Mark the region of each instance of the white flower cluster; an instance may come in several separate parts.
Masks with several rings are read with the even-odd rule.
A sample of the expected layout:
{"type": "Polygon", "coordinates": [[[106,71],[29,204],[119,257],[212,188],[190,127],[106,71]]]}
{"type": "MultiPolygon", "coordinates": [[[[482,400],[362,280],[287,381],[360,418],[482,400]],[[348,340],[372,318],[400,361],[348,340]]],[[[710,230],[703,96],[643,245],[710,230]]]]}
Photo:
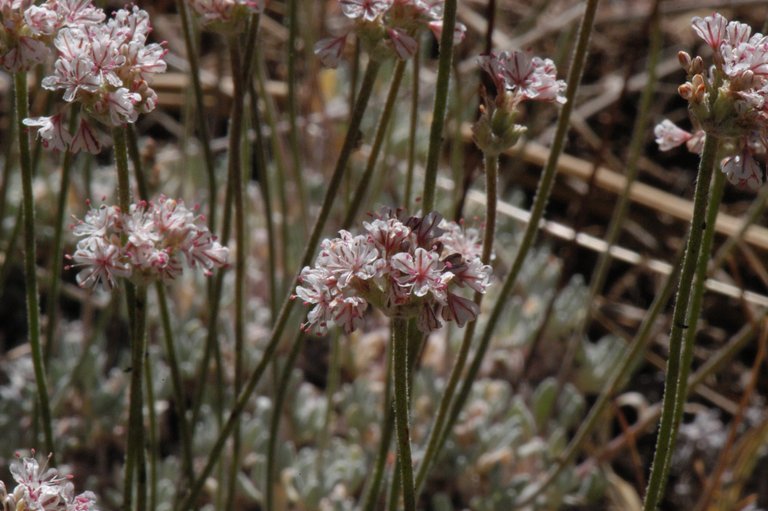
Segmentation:
{"type": "MultiPolygon", "coordinates": [[[[342,12],[348,18],[355,21],[354,29],[338,37],[325,38],[316,43],[314,50],[324,65],[330,67],[336,67],[340,61],[349,33],[354,31],[369,49],[376,52],[380,42],[388,50],[402,60],[406,60],[412,56],[417,48],[416,34],[424,27],[432,31],[439,41],[442,32],[443,20],[444,0],[339,0],[342,12]]],[[[454,43],[462,41],[466,32],[466,27],[462,23],[457,23],[454,30],[454,43]]]]}
{"type": "Polygon", "coordinates": [[[131,205],[129,213],[125,214],[117,207],[103,205],[98,208],[91,208],[84,218],[72,226],[73,233],[81,238],[73,255],[67,257],[73,262],[68,268],[82,268],[77,276],[78,284],[85,287],[115,287],[118,277],[132,278],[140,282],[156,280],[166,281],[175,279],[182,271],[182,257],[190,267],[201,267],[207,276],[213,269],[227,265],[228,249],[220,244],[208,229],[202,216],[196,215],[181,202],[162,196],[155,202],[141,202],[131,205]]]}
{"type": "Polygon", "coordinates": [[[220,30],[229,34],[243,29],[249,16],[254,13],[260,13],[264,11],[266,0],[188,0],[193,9],[199,14],[202,24],[215,30],[220,30]]]}
{"type": "Polygon", "coordinates": [[[31,69],[32,67],[45,61],[50,52],[49,47],[52,40],[61,29],[68,27],[86,26],[101,23],[105,16],[103,11],[94,7],[91,0],[48,0],[40,5],[35,5],[33,0],[0,0],[0,67],[14,73],[31,69]]]}
{"type": "Polygon", "coordinates": [[[62,90],[64,102],[79,103],[83,114],[75,134],[70,134],[64,125],[62,113],[46,117],[24,119],[26,125],[38,128],[38,134],[46,148],[76,152],[84,150],[96,155],[101,151],[102,142],[98,133],[91,125],[88,119],[95,119],[108,126],[113,127],[135,122],[140,114],[154,110],[157,104],[157,94],[148,84],[154,74],[166,71],[165,54],[167,50],[160,44],[147,42],[151,29],[148,13],[135,6],[130,9],[121,9],[103,24],[104,12],[91,8],[90,23],[71,24],[58,31],[54,40],[57,56],[53,74],[42,79],[42,87],[51,90],[62,90]]]}
{"type": "Polygon", "coordinates": [[[339,324],[348,333],[359,327],[369,302],[391,317],[417,317],[419,329],[427,333],[442,327],[441,320],[454,321],[460,326],[476,318],[479,310],[473,301],[456,294],[457,288],[468,288],[483,294],[489,284],[491,268],[480,261],[481,247],[475,229],[465,230],[456,223],[443,220],[439,214],[432,212],[423,217],[415,216],[404,218],[388,213],[370,222],[364,222],[365,234],[354,236],[343,229],[337,238],[324,240],[314,266],[302,269],[295,295],[315,307],[309,312],[305,330],[324,335],[330,323],[339,324]]]}
{"type": "Polygon", "coordinates": [[[701,152],[704,133],[719,138],[726,155],[721,162],[721,168],[732,184],[756,190],[763,182],[763,171],[755,156],[765,155],[768,144],[768,36],[752,31],[751,27],[738,21],[729,21],[718,13],[703,18],[697,17],[692,18],[692,27],[713,51],[713,65],[706,69],[702,57],[691,58],[686,52],[680,52],[679,58],[688,75],[688,81],[680,86],[678,90],[681,96],[688,101],[694,124],[693,132],[686,131],[665,119],[655,127],[656,142],[663,152],[685,143],[691,152],[701,152]]]}
{"type": "Polygon", "coordinates": [[[61,476],[57,470],[53,468],[40,467],[38,461],[33,457],[25,457],[16,460],[10,464],[10,472],[17,484],[12,493],[8,494],[5,484],[0,480],[0,503],[5,511],[96,511],[96,497],[90,490],[75,496],[74,487],[69,477],[61,476]]]}

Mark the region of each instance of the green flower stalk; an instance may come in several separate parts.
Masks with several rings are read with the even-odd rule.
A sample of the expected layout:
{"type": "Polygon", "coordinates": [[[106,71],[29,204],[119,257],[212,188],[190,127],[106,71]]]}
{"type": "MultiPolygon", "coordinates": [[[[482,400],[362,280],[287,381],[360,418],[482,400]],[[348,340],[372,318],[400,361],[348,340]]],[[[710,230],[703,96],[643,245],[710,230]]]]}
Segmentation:
{"type": "Polygon", "coordinates": [[[767,96],[768,72],[761,64],[767,55],[763,36],[742,23],[725,19],[717,13],[705,18],[692,18],[692,28],[713,50],[713,67],[706,73],[702,57],[691,58],[685,51],[678,55],[689,79],[677,90],[688,102],[694,125],[700,128],[696,133],[688,133],[666,119],[656,127],[655,132],[660,149],[667,150],[685,143],[690,150],[700,153],[700,163],[694,200],[694,208],[673,317],[662,411],[656,449],[644,503],[644,511],[654,511],[661,501],[668,477],[672,453],[687,394],[687,385],[715,224],[725,177],[735,185],[755,189],[763,182],[763,172],[753,155],[757,146],[764,146],[768,127],[761,110],[767,96]],[[718,161],[722,172],[712,176],[718,161]]]}

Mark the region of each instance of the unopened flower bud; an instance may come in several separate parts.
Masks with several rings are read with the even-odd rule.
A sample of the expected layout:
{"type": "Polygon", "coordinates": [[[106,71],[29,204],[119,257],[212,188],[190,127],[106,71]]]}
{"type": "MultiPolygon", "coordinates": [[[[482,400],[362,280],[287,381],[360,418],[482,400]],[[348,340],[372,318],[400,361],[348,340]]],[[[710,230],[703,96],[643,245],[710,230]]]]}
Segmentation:
{"type": "Polygon", "coordinates": [[[706,86],[706,82],[701,74],[695,74],[693,77],[691,82],[693,90],[691,101],[695,103],[701,103],[704,99],[707,91],[706,86]]]}
{"type": "Polygon", "coordinates": [[[686,73],[690,73],[689,69],[692,61],[691,56],[687,52],[683,51],[679,51],[677,55],[680,64],[683,69],[686,73]]]}
{"type": "Polygon", "coordinates": [[[678,94],[684,99],[688,101],[692,98],[693,94],[693,88],[691,82],[685,82],[678,87],[678,94]]]}
{"type": "Polygon", "coordinates": [[[700,56],[696,56],[692,61],[689,68],[689,74],[702,74],[705,69],[703,60],[700,56]]]}

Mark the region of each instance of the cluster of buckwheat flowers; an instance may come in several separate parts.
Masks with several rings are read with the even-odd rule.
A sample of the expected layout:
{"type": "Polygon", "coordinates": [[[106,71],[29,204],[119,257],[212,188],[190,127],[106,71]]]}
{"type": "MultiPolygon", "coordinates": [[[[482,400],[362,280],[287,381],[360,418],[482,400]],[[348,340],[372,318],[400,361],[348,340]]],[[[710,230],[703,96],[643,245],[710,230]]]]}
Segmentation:
{"type": "Polygon", "coordinates": [[[0,0],[0,67],[12,73],[29,70],[34,66],[44,62],[50,53],[49,47],[52,40],[61,29],[72,27],[82,27],[103,22],[104,12],[94,7],[90,0],[49,0],[39,5],[34,5],[34,0],[0,0]]]}
{"type": "Polygon", "coordinates": [[[552,60],[532,56],[529,52],[519,51],[502,51],[479,57],[478,61],[481,68],[489,74],[496,89],[495,101],[491,102],[485,97],[485,104],[481,106],[481,116],[473,127],[475,140],[479,148],[486,154],[496,155],[515,144],[521,135],[525,133],[526,127],[516,123],[520,113],[519,106],[526,101],[556,102],[562,105],[566,101],[563,95],[567,84],[556,77],[557,70],[552,60]]]}
{"type": "Polygon", "coordinates": [[[213,30],[221,30],[230,33],[235,29],[242,30],[245,26],[249,16],[255,13],[262,13],[265,7],[266,0],[188,0],[193,9],[197,12],[203,25],[213,30]]]}
{"type": "MultiPolygon", "coordinates": [[[[79,103],[81,116],[79,126],[72,135],[63,123],[64,111],[45,117],[25,119],[24,124],[37,128],[44,147],[59,150],[68,150],[74,153],[83,150],[95,154],[100,153],[103,143],[102,138],[89,121],[93,119],[110,128],[135,122],[140,114],[155,110],[158,96],[149,85],[152,75],[166,71],[166,64],[163,58],[166,52],[162,44],[146,43],[151,30],[148,13],[135,6],[130,9],[121,9],[105,22],[104,12],[93,7],[89,0],[49,2],[55,6],[62,4],[70,6],[70,15],[63,18],[65,24],[57,31],[53,42],[57,51],[53,74],[42,79],[42,87],[51,90],[62,90],[64,102],[71,104],[79,103]]],[[[26,18],[44,17],[39,12],[42,8],[31,6],[25,13],[26,18]]],[[[50,20],[47,26],[56,27],[58,17],[50,20]]],[[[47,33],[53,33],[53,27],[47,33]]]]}
{"type": "MultiPolygon", "coordinates": [[[[406,60],[414,54],[418,46],[416,37],[422,28],[428,28],[440,40],[443,23],[444,0],[339,0],[342,12],[348,18],[354,21],[354,27],[340,36],[323,39],[317,42],[314,49],[323,64],[329,67],[336,67],[342,55],[349,34],[354,32],[372,56],[380,57],[394,54],[402,60],[406,60]]],[[[454,31],[454,42],[460,42],[465,37],[466,27],[458,22],[454,31]]]]}
{"type": "Polygon", "coordinates": [[[81,268],[77,276],[78,284],[85,287],[115,287],[117,277],[131,278],[140,283],[156,280],[165,281],[173,280],[182,273],[182,259],[191,267],[200,267],[208,276],[213,269],[227,265],[228,249],[220,244],[208,229],[202,216],[196,215],[181,202],[162,196],[156,201],[134,203],[126,214],[117,207],[104,205],[97,208],[91,208],[84,218],[71,227],[74,234],[81,237],[75,252],[68,258],[73,262],[71,266],[81,268]]]}
{"type": "Polygon", "coordinates": [[[321,335],[326,333],[329,323],[340,325],[348,333],[358,328],[369,303],[390,317],[403,318],[416,317],[420,331],[427,333],[440,328],[443,320],[454,321],[460,326],[477,318],[479,308],[473,301],[456,294],[457,288],[470,288],[483,294],[489,284],[491,268],[481,262],[479,237],[476,230],[463,228],[454,222],[445,221],[438,213],[403,218],[389,211],[369,222],[363,222],[366,233],[355,236],[343,229],[337,238],[324,240],[313,267],[304,267],[295,294],[306,303],[314,305],[304,326],[305,330],[321,335]]]}
{"type": "Polygon", "coordinates": [[[92,492],[88,491],[75,495],[73,484],[70,480],[72,476],[62,476],[55,468],[46,468],[47,463],[41,467],[35,457],[26,457],[22,458],[17,455],[18,459],[13,461],[10,466],[10,472],[17,484],[13,491],[9,494],[4,483],[0,480],[0,503],[4,511],[96,511],[96,497],[92,492]]]}
{"type": "Polygon", "coordinates": [[[689,78],[678,89],[680,95],[688,101],[694,127],[691,133],[664,119],[655,129],[656,141],[663,152],[685,143],[690,152],[701,152],[704,132],[720,139],[724,157],[719,164],[731,183],[752,189],[758,188],[763,180],[763,171],[756,158],[765,154],[768,146],[768,37],[758,32],[752,33],[751,27],[738,21],[729,21],[718,13],[704,18],[696,17],[692,18],[692,27],[713,51],[713,64],[707,68],[700,56],[693,58],[685,52],[679,52],[679,59],[689,78]]]}

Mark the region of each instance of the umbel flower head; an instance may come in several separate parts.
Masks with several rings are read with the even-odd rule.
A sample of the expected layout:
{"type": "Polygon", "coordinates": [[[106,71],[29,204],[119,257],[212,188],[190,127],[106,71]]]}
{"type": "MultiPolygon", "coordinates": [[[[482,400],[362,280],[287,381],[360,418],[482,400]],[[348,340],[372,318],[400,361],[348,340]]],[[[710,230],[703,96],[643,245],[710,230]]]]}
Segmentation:
{"type": "Polygon", "coordinates": [[[13,491],[9,494],[4,483],[0,481],[0,504],[6,510],[23,511],[96,511],[96,497],[92,492],[88,491],[75,495],[74,486],[70,480],[71,476],[62,476],[55,468],[47,468],[47,462],[41,467],[32,451],[33,457],[22,457],[17,454],[17,459],[11,463],[10,472],[17,484],[13,491]]]}
{"type": "Polygon", "coordinates": [[[417,318],[419,330],[426,333],[439,329],[443,320],[456,322],[459,326],[476,319],[479,309],[473,301],[458,294],[461,287],[483,293],[489,284],[491,268],[480,261],[480,244],[475,229],[465,230],[456,223],[444,220],[438,213],[432,212],[424,216],[405,217],[388,211],[369,222],[363,222],[365,232],[356,236],[342,229],[337,238],[324,240],[314,265],[302,269],[295,295],[314,308],[308,314],[305,330],[323,335],[331,323],[342,326],[347,333],[359,328],[369,303],[390,317],[417,318]]]}
{"type": "Polygon", "coordinates": [[[498,154],[513,145],[526,130],[524,126],[516,124],[520,104],[526,101],[556,102],[563,105],[566,100],[563,94],[567,84],[562,80],[558,80],[556,66],[552,60],[539,58],[523,51],[502,51],[479,57],[478,62],[481,68],[489,74],[496,89],[496,96],[493,102],[485,98],[485,105],[481,105],[481,117],[473,128],[476,144],[487,154],[498,154]]]}
{"type": "Polygon", "coordinates": [[[188,0],[190,4],[200,17],[201,23],[206,27],[212,30],[230,34],[240,32],[245,29],[250,15],[263,12],[265,7],[266,0],[188,0]]]}
{"type": "MultiPolygon", "coordinates": [[[[339,0],[342,13],[355,23],[352,29],[339,36],[322,39],[315,44],[314,51],[325,66],[336,67],[340,60],[349,34],[353,32],[357,35],[371,54],[377,58],[395,55],[402,60],[406,60],[414,54],[418,46],[416,37],[422,29],[429,28],[439,40],[442,32],[443,20],[444,0],[339,0]]],[[[457,22],[454,31],[454,44],[462,41],[466,32],[466,26],[457,22]]]]}
{"type": "Polygon", "coordinates": [[[37,6],[33,0],[0,0],[0,68],[13,72],[27,71],[37,64],[43,63],[50,53],[49,46],[58,31],[65,27],[90,25],[104,21],[104,12],[93,6],[90,0],[49,0],[37,6]]]}
{"type": "Polygon", "coordinates": [[[160,44],[146,42],[151,30],[148,13],[135,6],[130,9],[121,9],[104,23],[89,24],[74,24],[59,31],[54,40],[57,56],[53,74],[42,79],[42,87],[51,90],[62,90],[64,102],[80,104],[82,115],[79,126],[73,135],[64,127],[62,114],[23,120],[26,125],[38,128],[38,134],[46,148],[76,152],[84,150],[96,155],[101,151],[102,143],[100,136],[88,119],[94,119],[107,126],[114,127],[135,122],[140,114],[154,110],[157,104],[157,95],[149,85],[153,75],[166,71],[165,48],[160,44]]]}
{"type": "Polygon", "coordinates": [[[103,205],[98,208],[91,208],[83,220],[78,220],[72,227],[73,234],[81,238],[73,255],[67,256],[73,263],[68,268],[80,268],[77,278],[78,284],[84,287],[114,288],[118,277],[126,277],[142,283],[155,280],[166,281],[175,279],[182,271],[182,260],[190,267],[200,267],[206,275],[210,275],[213,269],[225,266],[228,258],[228,249],[220,244],[205,225],[203,217],[195,214],[181,202],[161,196],[154,202],[141,202],[132,205],[127,213],[114,206],[103,205]]]}
{"type": "Polygon", "coordinates": [[[765,155],[768,141],[768,37],[758,32],[753,33],[751,27],[738,21],[729,21],[718,13],[703,18],[695,17],[691,20],[693,29],[713,51],[712,65],[707,68],[701,56],[693,57],[682,51],[678,57],[689,78],[678,89],[680,96],[687,100],[695,129],[689,133],[668,120],[664,120],[653,130],[661,150],[668,150],[684,143],[693,152],[700,152],[704,133],[720,139],[724,157],[721,161],[721,168],[732,184],[756,190],[762,183],[763,171],[755,156],[765,155]]]}

